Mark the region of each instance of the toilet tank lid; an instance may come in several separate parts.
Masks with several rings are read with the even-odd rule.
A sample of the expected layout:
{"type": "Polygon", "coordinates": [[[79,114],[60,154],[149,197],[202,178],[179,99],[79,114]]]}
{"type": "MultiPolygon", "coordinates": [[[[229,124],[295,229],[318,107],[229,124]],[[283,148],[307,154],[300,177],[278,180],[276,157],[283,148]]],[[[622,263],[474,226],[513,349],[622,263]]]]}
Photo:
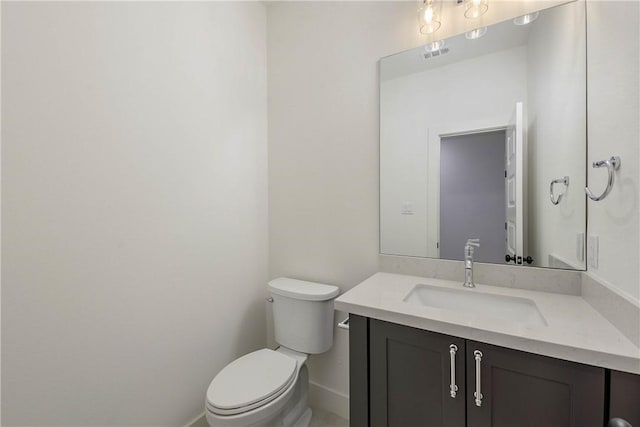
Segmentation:
{"type": "Polygon", "coordinates": [[[335,298],[340,292],[339,288],[335,286],[282,277],[269,281],[268,286],[270,291],[275,294],[301,300],[316,301],[323,301],[335,298]]]}

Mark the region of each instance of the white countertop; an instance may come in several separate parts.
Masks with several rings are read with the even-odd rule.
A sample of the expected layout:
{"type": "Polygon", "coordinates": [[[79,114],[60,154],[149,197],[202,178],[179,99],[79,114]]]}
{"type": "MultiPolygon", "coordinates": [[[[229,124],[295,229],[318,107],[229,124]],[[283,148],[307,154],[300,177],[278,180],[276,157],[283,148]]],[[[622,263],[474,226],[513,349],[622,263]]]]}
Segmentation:
{"type": "Polygon", "coordinates": [[[335,309],[345,312],[472,340],[581,363],[633,373],[640,374],[640,350],[580,296],[575,296],[476,284],[474,289],[463,288],[462,283],[444,280],[388,273],[376,273],[335,300],[335,309]],[[462,312],[412,304],[402,301],[418,283],[468,291],[533,299],[548,325],[530,325],[500,320],[462,312]]]}

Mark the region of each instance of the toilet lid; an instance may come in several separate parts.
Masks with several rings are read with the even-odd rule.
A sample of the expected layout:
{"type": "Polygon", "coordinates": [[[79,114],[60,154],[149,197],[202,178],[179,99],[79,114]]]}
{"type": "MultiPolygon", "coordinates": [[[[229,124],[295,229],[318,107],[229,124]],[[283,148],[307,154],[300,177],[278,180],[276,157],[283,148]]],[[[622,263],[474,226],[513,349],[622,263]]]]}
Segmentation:
{"type": "Polygon", "coordinates": [[[211,383],[207,391],[207,401],[211,407],[226,411],[239,412],[249,406],[253,406],[257,403],[277,396],[289,385],[296,372],[296,361],[292,358],[270,349],[262,349],[243,356],[229,364],[218,373],[211,383]]]}

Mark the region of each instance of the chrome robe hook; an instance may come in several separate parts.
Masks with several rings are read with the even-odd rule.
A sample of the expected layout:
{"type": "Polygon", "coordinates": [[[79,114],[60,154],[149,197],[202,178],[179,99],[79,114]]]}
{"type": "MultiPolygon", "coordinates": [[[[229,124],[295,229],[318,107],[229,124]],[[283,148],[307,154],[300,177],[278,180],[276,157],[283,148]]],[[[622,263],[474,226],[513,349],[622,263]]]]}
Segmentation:
{"type": "Polygon", "coordinates": [[[610,192],[612,188],[614,183],[615,171],[619,169],[621,164],[621,159],[617,156],[612,156],[610,159],[601,161],[595,162],[591,165],[595,168],[606,166],[608,170],[608,181],[607,186],[603,193],[599,196],[595,196],[589,188],[585,186],[585,191],[589,198],[594,201],[600,201],[607,197],[610,192]]]}

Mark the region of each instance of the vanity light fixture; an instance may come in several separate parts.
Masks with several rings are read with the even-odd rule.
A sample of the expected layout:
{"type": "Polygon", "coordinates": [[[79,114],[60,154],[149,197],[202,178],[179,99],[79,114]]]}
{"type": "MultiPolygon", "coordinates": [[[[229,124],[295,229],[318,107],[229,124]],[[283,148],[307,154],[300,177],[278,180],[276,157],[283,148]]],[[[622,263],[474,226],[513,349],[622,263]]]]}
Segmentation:
{"type": "Polygon", "coordinates": [[[441,25],[441,16],[442,0],[419,0],[417,13],[418,17],[420,33],[425,34],[429,34],[433,33],[439,29],[441,25]]]}
{"type": "Polygon", "coordinates": [[[471,19],[475,19],[481,16],[488,11],[488,0],[467,0],[465,4],[465,8],[464,17],[471,19]]]}
{"type": "Polygon", "coordinates": [[[439,40],[426,44],[424,47],[425,52],[429,53],[440,50],[444,45],[445,44],[444,40],[439,40]]]}
{"type": "Polygon", "coordinates": [[[518,17],[513,20],[514,24],[519,26],[526,25],[534,21],[538,18],[539,14],[539,12],[535,12],[529,14],[523,15],[518,17]]]}
{"type": "Polygon", "coordinates": [[[486,27],[482,27],[466,32],[465,35],[466,39],[471,40],[477,39],[485,35],[487,31],[487,27],[485,26],[486,27]]]}

